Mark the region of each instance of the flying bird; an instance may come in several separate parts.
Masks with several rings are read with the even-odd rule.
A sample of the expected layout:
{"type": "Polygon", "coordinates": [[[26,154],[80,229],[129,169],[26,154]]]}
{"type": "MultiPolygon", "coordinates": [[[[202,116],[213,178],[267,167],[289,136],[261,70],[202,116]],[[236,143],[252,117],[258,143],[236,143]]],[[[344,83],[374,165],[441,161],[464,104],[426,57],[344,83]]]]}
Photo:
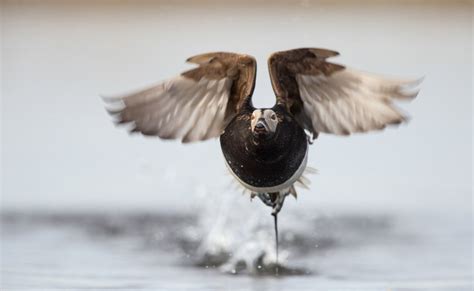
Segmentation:
{"type": "Polygon", "coordinates": [[[109,112],[114,116],[118,124],[129,124],[129,130],[151,136],[157,136],[163,139],[179,139],[184,143],[206,140],[219,137],[226,164],[234,178],[244,187],[250,191],[252,197],[258,196],[262,202],[271,207],[275,220],[288,194],[296,196],[295,183],[301,182],[307,163],[309,146],[320,133],[346,135],[384,129],[386,126],[400,124],[408,119],[395,105],[394,101],[411,100],[416,97],[421,79],[393,79],[352,69],[326,60],[339,55],[337,51],[315,48],[300,48],[273,53],[268,60],[268,67],[276,100],[272,108],[255,108],[251,102],[256,80],[256,60],[252,56],[226,52],[214,52],[197,55],[187,59],[188,63],[197,64],[194,68],[145,90],[119,97],[104,98],[109,112]]]}

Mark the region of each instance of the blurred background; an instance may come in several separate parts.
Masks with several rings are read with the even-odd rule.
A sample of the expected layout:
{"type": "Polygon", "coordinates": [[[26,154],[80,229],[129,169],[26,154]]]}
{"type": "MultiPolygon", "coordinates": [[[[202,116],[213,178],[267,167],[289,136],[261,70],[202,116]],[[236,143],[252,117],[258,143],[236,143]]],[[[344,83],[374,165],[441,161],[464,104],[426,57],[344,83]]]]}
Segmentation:
{"type": "Polygon", "coordinates": [[[219,290],[235,288],[252,289],[311,290],[333,288],[358,288],[362,290],[413,290],[471,290],[472,271],[472,2],[446,1],[107,1],[1,1],[1,121],[2,289],[89,288],[130,288],[219,290]],[[255,55],[259,66],[253,105],[272,106],[275,100],[265,62],[271,52],[299,47],[320,47],[339,51],[341,55],[331,61],[366,71],[392,76],[425,77],[419,96],[411,104],[400,104],[412,118],[409,123],[382,132],[344,137],[321,135],[310,149],[308,164],[320,171],[311,177],[311,190],[300,189],[298,200],[287,202],[281,216],[282,259],[290,275],[279,281],[261,271],[274,260],[272,222],[269,209],[241,194],[227,172],[217,140],[187,145],[137,135],[129,136],[124,130],[115,128],[98,95],[113,95],[144,87],[190,68],[183,60],[193,55],[210,51],[230,51],[255,55]]]}

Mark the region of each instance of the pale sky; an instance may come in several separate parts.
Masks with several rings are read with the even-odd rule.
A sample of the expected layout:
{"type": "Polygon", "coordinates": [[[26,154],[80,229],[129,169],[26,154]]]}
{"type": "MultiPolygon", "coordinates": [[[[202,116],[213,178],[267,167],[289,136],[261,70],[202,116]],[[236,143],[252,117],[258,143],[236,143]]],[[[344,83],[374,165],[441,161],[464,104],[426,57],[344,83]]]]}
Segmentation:
{"type": "Polygon", "coordinates": [[[255,7],[250,3],[225,5],[210,1],[206,5],[166,4],[139,4],[108,1],[101,3],[78,4],[73,1],[24,4],[13,1],[2,3],[2,202],[4,209],[45,207],[56,209],[91,208],[141,208],[154,209],[189,206],[199,197],[207,195],[237,195],[228,189],[230,178],[226,171],[217,140],[189,145],[138,136],[129,136],[125,131],[114,128],[98,96],[133,90],[175,75],[188,68],[184,61],[188,56],[209,51],[233,51],[255,55],[259,66],[254,101],[255,106],[271,106],[274,100],[265,60],[273,51],[302,47],[321,47],[339,51],[342,55],[332,61],[363,70],[396,76],[411,77],[427,76],[415,102],[401,105],[412,117],[410,123],[378,133],[341,137],[323,135],[310,147],[309,165],[318,169],[320,174],[311,177],[313,189],[301,192],[297,204],[312,207],[334,205],[341,207],[467,209],[471,208],[472,148],[472,11],[469,4],[449,5],[376,5],[318,4],[307,0],[297,4],[260,5],[255,7]]]}

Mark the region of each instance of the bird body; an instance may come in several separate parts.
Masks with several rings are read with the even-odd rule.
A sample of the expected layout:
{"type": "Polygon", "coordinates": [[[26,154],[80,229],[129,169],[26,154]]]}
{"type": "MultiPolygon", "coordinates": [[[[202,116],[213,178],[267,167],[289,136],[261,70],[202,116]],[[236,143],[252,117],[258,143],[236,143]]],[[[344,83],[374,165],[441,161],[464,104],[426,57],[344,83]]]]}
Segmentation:
{"type": "MultiPolygon", "coordinates": [[[[231,121],[220,137],[221,146],[227,166],[239,183],[252,192],[257,193],[267,193],[283,191],[290,188],[302,174],[306,166],[308,150],[308,140],[305,132],[284,108],[280,106],[276,106],[271,109],[261,109],[245,108],[231,121]],[[265,133],[263,128],[261,133],[252,128],[252,117],[259,114],[253,114],[254,111],[265,111],[274,112],[277,124],[274,133],[265,133]]],[[[261,117],[264,123],[265,118],[261,117]]]]}
{"type": "Polygon", "coordinates": [[[220,137],[220,143],[227,167],[239,183],[272,208],[275,215],[279,212],[287,194],[297,195],[294,184],[301,179],[307,163],[308,145],[321,133],[344,135],[384,129],[387,125],[398,124],[407,119],[393,103],[398,100],[412,100],[418,93],[416,87],[421,80],[405,80],[388,78],[355,70],[326,60],[339,54],[335,51],[313,48],[303,48],[274,53],[269,57],[268,66],[273,87],[276,97],[276,104],[271,108],[253,108],[251,99],[256,79],[256,61],[252,56],[225,52],[207,53],[192,57],[186,60],[199,66],[150,88],[116,98],[104,98],[108,105],[109,112],[116,117],[117,124],[130,124],[129,132],[140,132],[145,135],[157,136],[164,139],[180,139],[185,143],[220,137]]]}

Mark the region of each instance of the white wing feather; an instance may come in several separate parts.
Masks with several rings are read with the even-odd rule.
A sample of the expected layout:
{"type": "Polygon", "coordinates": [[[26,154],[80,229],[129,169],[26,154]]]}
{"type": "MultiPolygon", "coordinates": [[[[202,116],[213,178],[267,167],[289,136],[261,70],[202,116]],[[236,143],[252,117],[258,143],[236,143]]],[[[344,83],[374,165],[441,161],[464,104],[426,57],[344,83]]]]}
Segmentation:
{"type": "Polygon", "coordinates": [[[219,136],[225,128],[225,113],[232,83],[231,79],[226,78],[215,80],[203,78],[198,81],[182,76],[178,76],[145,90],[132,94],[115,98],[103,98],[108,104],[111,112],[116,114],[120,123],[131,123],[135,126],[131,131],[139,131],[146,135],[156,135],[165,139],[180,139],[184,142],[197,141],[219,136]]]}
{"type": "Polygon", "coordinates": [[[415,88],[422,80],[395,80],[346,68],[328,76],[322,75],[297,75],[296,78],[303,103],[305,114],[311,118],[313,127],[317,132],[321,132],[345,135],[352,133],[383,129],[387,124],[399,124],[407,119],[394,105],[393,101],[399,99],[410,99],[415,98],[418,92],[415,88]]]}

